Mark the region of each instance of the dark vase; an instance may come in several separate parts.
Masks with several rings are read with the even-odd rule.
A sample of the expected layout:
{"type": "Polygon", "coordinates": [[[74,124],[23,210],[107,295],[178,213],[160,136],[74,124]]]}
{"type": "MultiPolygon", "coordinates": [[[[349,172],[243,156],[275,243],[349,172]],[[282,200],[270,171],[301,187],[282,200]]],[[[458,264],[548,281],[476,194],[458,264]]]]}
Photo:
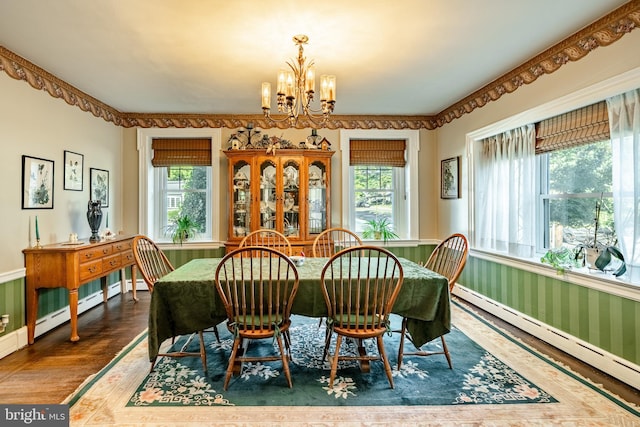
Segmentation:
{"type": "Polygon", "coordinates": [[[102,218],[101,204],[101,200],[94,201],[90,200],[88,203],[87,218],[91,231],[91,235],[89,239],[90,242],[96,242],[100,240],[98,233],[102,218]]]}

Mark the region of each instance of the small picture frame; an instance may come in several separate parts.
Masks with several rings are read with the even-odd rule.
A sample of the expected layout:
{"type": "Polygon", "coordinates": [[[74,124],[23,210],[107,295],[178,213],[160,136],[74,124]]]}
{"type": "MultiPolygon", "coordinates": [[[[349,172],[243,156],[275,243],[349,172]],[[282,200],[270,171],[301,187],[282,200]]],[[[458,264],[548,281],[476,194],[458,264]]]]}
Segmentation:
{"type": "Polygon", "coordinates": [[[460,156],[456,157],[450,158],[441,161],[441,199],[455,199],[461,197],[460,180],[460,156]]]}
{"type": "Polygon", "coordinates": [[[64,150],[64,183],[63,188],[64,190],[79,191],[83,191],[83,174],[84,156],[81,154],[64,150]]]}
{"type": "Polygon", "coordinates": [[[54,161],[40,158],[23,155],[22,158],[22,209],[53,209],[54,196],[53,192],[54,188],[54,161]]]}
{"type": "Polygon", "coordinates": [[[101,169],[94,168],[90,168],[90,200],[100,200],[102,208],[108,207],[109,199],[109,171],[101,169]]]}

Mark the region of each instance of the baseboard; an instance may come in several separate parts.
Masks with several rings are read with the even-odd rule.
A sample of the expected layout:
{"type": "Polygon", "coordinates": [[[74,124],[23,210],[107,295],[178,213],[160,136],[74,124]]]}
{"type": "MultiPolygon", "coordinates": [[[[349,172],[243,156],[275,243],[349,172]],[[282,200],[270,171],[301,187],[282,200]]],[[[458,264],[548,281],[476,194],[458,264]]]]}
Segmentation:
{"type": "Polygon", "coordinates": [[[0,359],[26,346],[27,344],[27,330],[26,326],[23,327],[0,337],[0,359]]]}
{"type": "MultiPolygon", "coordinates": [[[[50,313],[46,316],[37,320],[34,337],[37,337],[70,320],[70,314],[68,306],[57,311],[50,313]]],[[[78,301],[78,315],[104,302],[103,301],[102,291],[98,291],[78,301]]],[[[115,282],[107,287],[108,295],[108,299],[121,293],[121,289],[120,282],[115,282]]],[[[136,291],[146,291],[148,286],[142,281],[136,280],[136,291]]],[[[132,288],[130,280],[127,280],[125,286],[126,293],[130,292],[132,288]]]]}
{"type": "Polygon", "coordinates": [[[452,294],[474,305],[548,343],[582,361],[612,376],[620,381],[640,389],[640,366],[619,357],[582,340],[550,326],[500,303],[492,300],[472,290],[456,284],[452,294]]]}

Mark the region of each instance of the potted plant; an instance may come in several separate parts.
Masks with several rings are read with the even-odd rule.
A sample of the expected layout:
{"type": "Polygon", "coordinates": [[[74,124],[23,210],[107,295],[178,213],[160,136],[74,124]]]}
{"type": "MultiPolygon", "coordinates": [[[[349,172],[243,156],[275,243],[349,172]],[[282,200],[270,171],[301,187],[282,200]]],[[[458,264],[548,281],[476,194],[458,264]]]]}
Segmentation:
{"type": "Polygon", "coordinates": [[[394,231],[392,226],[387,217],[379,218],[377,217],[373,219],[368,221],[362,235],[366,239],[370,239],[381,240],[385,243],[389,240],[399,238],[399,237],[394,231]]]}
{"type": "Polygon", "coordinates": [[[184,214],[185,215],[180,215],[171,222],[167,227],[167,234],[171,235],[173,242],[182,244],[182,243],[198,233],[198,226],[188,215],[184,214]]]}
{"type": "Polygon", "coordinates": [[[543,263],[548,264],[555,268],[558,275],[565,274],[565,271],[577,266],[578,264],[575,256],[575,252],[568,248],[563,246],[563,247],[551,249],[545,253],[545,255],[539,260],[543,263]]]}
{"type": "Polygon", "coordinates": [[[614,258],[620,261],[617,267],[612,274],[617,277],[623,275],[626,271],[626,264],[623,256],[619,249],[615,246],[617,239],[613,236],[611,241],[598,241],[598,234],[600,223],[600,214],[603,202],[602,195],[600,200],[596,202],[594,224],[594,230],[593,237],[588,236],[586,240],[575,247],[575,259],[577,260],[582,257],[584,263],[597,269],[603,271],[611,264],[614,258]]]}

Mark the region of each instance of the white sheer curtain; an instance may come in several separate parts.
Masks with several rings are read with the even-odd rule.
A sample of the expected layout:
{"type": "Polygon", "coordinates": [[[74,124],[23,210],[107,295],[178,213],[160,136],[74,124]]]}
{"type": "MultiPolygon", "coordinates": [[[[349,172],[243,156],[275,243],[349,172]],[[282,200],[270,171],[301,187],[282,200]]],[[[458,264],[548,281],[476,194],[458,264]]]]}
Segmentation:
{"type": "Polygon", "coordinates": [[[522,257],[533,257],[535,242],[535,131],[533,123],[480,141],[481,146],[479,155],[475,157],[475,205],[476,247],[488,249],[522,257]]]}
{"type": "Polygon", "coordinates": [[[627,274],[632,283],[640,283],[640,89],[636,89],[607,99],[613,158],[613,182],[614,216],[615,226],[619,247],[625,258],[627,265],[627,274]]]}

